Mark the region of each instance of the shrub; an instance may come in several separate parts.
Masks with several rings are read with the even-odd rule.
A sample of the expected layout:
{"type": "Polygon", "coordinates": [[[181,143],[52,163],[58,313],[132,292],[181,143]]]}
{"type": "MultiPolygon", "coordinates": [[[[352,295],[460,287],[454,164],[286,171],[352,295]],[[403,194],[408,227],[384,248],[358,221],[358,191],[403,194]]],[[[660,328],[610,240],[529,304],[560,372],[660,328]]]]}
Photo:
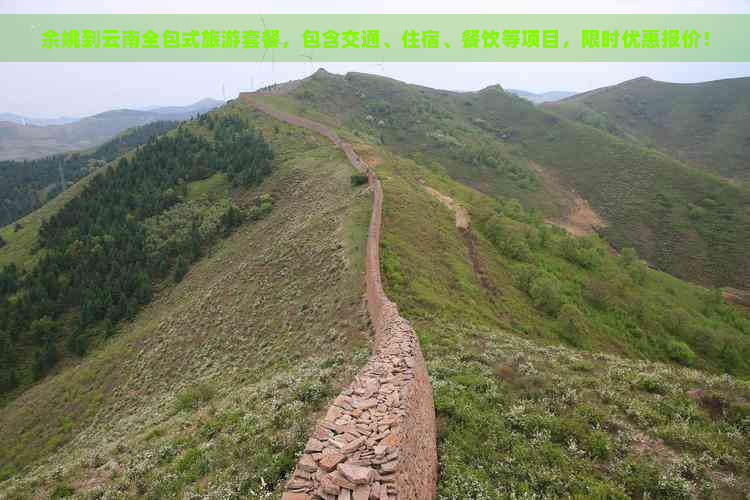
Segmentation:
{"type": "Polygon", "coordinates": [[[690,322],[690,314],[683,308],[678,307],[667,312],[664,316],[664,325],[671,334],[680,335],[686,331],[686,329],[690,322]]]}
{"type": "Polygon", "coordinates": [[[594,269],[598,267],[601,259],[598,248],[593,240],[584,238],[580,239],[568,236],[563,239],[561,243],[561,250],[563,257],[572,263],[576,264],[586,269],[594,269]]]}
{"type": "Polygon", "coordinates": [[[64,498],[72,496],[75,494],[75,490],[71,487],[67,485],[57,485],[51,493],[49,498],[64,498]]]}
{"type": "Polygon", "coordinates": [[[667,351],[669,358],[676,362],[685,366],[689,366],[693,364],[696,358],[695,354],[689,346],[684,342],[676,340],[671,340],[667,346],[667,351]]]}
{"type": "Polygon", "coordinates": [[[511,233],[503,245],[502,250],[505,255],[515,260],[526,262],[530,260],[531,256],[531,252],[526,242],[522,236],[516,233],[511,233]]]}
{"type": "Polygon", "coordinates": [[[513,283],[516,288],[528,294],[530,291],[532,283],[539,273],[535,267],[530,265],[524,264],[515,268],[513,272],[513,283]]]}
{"type": "Polygon", "coordinates": [[[355,175],[351,175],[350,181],[352,186],[355,187],[363,185],[368,183],[368,176],[364,174],[353,174],[355,175]]]}
{"type": "Polygon", "coordinates": [[[174,281],[177,283],[181,282],[184,277],[188,271],[188,266],[186,260],[180,254],[176,261],[175,268],[174,281]]]}
{"type": "Polygon", "coordinates": [[[594,305],[604,310],[613,304],[616,293],[612,286],[609,282],[599,278],[593,277],[588,282],[585,294],[587,299],[594,305]]]}
{"type": "Polygon", "coordinates": [[[562,297],[559,283],[554,277],[548,276],[540,276],[533,281],[529,290],[529,293],[535,306],[540,310],[550,315],[555,316],[559,313],[562,303],[562,297]]]}
{"type": "Polygon", "coordinates": [[[634,263],[638,262],[638,255],[635,249],[631,247],[623,248],[621,255],[622,262],[625,267],[628,267],[634,263]]]}
{"type": "Polygon", "coordinates": [[[644,261],[640,261],[633,264],[630,268],[630,276],[633,282],[638,285],[644,285],[648,274],[648,267],[644,261]]]}
{"type": "Polygon", "coordinates": [[[585,317],[578,307],[569,303],[563,305],[560,310],[559,318],[563,326],[566,337],[572,344],[579,347],[583,344],[582,339],[587,335],[587,327],[585,317]]]}
{"type": "Polygon", "coordinates": [[[208,402],[214,397],[216,390],[214,386],[205,382],[201,382],[187,388],[182,391],[177,395],[176,406],[177,410],[180,411],[197,408],[199,406],[208,402]]]}

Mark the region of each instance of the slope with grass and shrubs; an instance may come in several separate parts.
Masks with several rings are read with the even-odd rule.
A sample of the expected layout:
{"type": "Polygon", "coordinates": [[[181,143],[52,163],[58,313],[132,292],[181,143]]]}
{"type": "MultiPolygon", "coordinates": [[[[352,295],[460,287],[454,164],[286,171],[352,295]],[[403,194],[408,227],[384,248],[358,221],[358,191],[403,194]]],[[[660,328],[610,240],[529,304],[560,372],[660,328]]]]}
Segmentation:
{"type": "MultiPolygon", "coordinates": [[[[153,300],[139,311],[133,321],[119,322],[112,336],[80,360],[66,360],[47,377],[0,408],[1,495],[13,498],[64,496],[97,497],[122,495],[155,498],[207,496],[275,498],[305,441],[309,427],[330,398],[339,392],[368,356],[368,326],[362,302],[364,252],[370,201],[366,188],[351,186],[352,169],[343,155],[315,135],[277,123],[237,102],[211,114],[216,123],[238,118],[256,128],[274,151],[271,172],[256,185],[230,187],[231,199],[244,212],[266,211],[265,216],[245,220],[230,234],[210,247],[177,284],[170,284],[171,278],[155,290],[153,300]]],[[[168,230],[173,216],[165,212],[153,225],[168,230]]],[[[196,134],[209,134],[206,129],[195,129],[196,134]]],[[[213,188],[207,196],[221,196],[213,188]]]]}
{"type": "Polygon", "coordinates": [[[648,268],[631,248],[617,257],[596,237],[577,238],[544,223],[539,216],[524,210],[516,201],[491,199],[413,162],[380,150],[384,197],[383,266],[386,289],[418,333],[433,385],[438,422],[438,447],[442,473],[438,487],[438,498],[580,497],[585,498],[739,498],[750,484],[750,463],[745,452],[750,436],[750,365],[750,313],[723,302],[719,294],[648,268]],[[471,214],[472,249],[454,221],[455,215],[424,189],[425,184],[453,198],[471,214]],[[481,260],[483,276],[477,274],[473,259],[481,260]]]}
{"type": "Polygon", "coordinates": [[[577,123],[547,112],[497,86],[465,93],[436,90],[360,73],[338,76],[321,71],[296,83],[288,93],[263,97],[281,108],[348,131],[363,140],[376,143],[434,169],[447,171],[453,178],[489,194],[520,199],[526,207],[538,209],[547,217],[559,217],[562,199],[534,171],[530,162],[558,175],[565,188],[581,195],[608,224],[600,231],[616,248],[634,247],[647,262],[677,276],[708,285],[746,287],[750,279],[750,256],[745,250],[750,243],[750,191],[686,165],[662,153],[583,124],[577,123]]]}
{"type": "Polygon", "coordinates": [[[247,216],[229,198],[201,201],[186,201],[188,185],[221,172],[235,185],[249,186],[257,184],[270,173],[273,153],[261,135],[240,118],[230,115],[217,119],[204,114],[192,125],[178,128],[174,134],[150,140],[130,158],[122,158],[104,174],[95,176],[83,190],[40,226],[38,243],[44,254],[33,268],[25,272],[12,263],[1,270],[5,285],[0,296],[0,329],[4,344],[10,345],[7,361],[0,371],[0,391],[4,393],[23,388],[45,376],[66,354],[80,356],[101,337],[108,337],[119,321],[134,318],[139,308],[150,302],[155,285],[169,274],[177,261],[196,262],[216,238],[228,235],[247,216]]]}
{"type": "Polygon", "coordinates": [[[750,180],[750,99],[750,78],[738,78],[698,83],[683,84],[655,81],[646,76],[611,86],[583,93],[558,102],[545,104],[546,109],[583,123],[664,151],[677,158],[719,175],[744,181],[750,180]]]}

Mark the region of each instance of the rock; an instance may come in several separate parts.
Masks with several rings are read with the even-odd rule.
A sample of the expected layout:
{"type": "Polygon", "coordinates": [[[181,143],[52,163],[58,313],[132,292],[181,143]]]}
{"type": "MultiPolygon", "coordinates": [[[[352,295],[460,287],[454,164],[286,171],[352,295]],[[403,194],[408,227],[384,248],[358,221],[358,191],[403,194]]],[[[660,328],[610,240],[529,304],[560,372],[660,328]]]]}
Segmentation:
{"type": "Polygon", "coordinates": [[[357,485],[347,479],[337,470],[332,472],[327,476],[330,480],[334,484],[342,488],[346,488],[351,490],[355,489],[357,485]]]}
{"type": "Polygon", "coordinates": [[[338,471],[348,480],[357,485],[365,485],[371,483],[374,478],[375,471],[369,467],[365,467],[343,463],[338,465],[338,471]]]}
{"type": "Polygon", "coordinates": [[[306,493],[300,492],[285,492],[283,495],[281,500],[312,500],[312,496],[306,493]]]}
{"type": "Polygon", "coordinates": [[[369,493],[369,499],[372,500],[379,500],[380,496],[380,490],[381,486],[379,482],[375,482],[371,485],[369,493]]]}
{"type": "Polygon", "coordinates": [[[320,468],[327,472],[329,472],[335,469],[339,463],[343,462],[346,458],[343,454],[333,451],[323,455],[323,457],[318,464],[320,468]]]}
{"type": "Polygon", "coordinates": [[[307,453],[313,453],[322,452],[323,448],[323,444],[318,440],[314,438],[310,438],[307,443],[304,451],[307,453]]]}
{"type": "Polygon", "coordinates": [[[367,485],[359,485],[354,489],[353,496],[353,500],[368,500],[370,495],[370,487],[367,485]]]}
{"type": "Polygon", "coordinates": [[[381,465],[380,469],[382,473],[388,473],[395,472],[397,468],[398,463],[395,459],[394,461],[388,462],[381,465]]]}
{"type": "Polygon", "coordinates": [[[318,467],[311,455],[305,454],[300,458],[298,465],[300,469],[306,472],[317,472],[318,467]]]}
{"type": "Polygon", "coordinates": [[[351,494],[351,490],[346,489],[342,489],[339,494],[338,499],[339,500],[350,500],[352,499],[351,494]]]}
{"type": "Polygon", "coordinates": [[[320,482],[320,489],[325,493],[333,495],[338,495],[341,489],[339,485],[335,484],[328,475],[322,478],[320,482]]]}
{"type": "Polygon", "coordinates": [[[391,432],[385,438],[384,437],[380,443],[380,444],[392,447],[396,446],[398,442],[398,438],[395,434],[391,432]]]}
{"type": "Polygon", "coordinates": [[[313,485],[312,481],[300,478],[295,477],[287,483],[287,489],[292,490],[305,490],[312,489],[313,485]]]}
{"type": "Polygon", "coordinates": [[[363,436],[358,438],[353,440],[342,447],[341,450],[342,453],[347,454],[351,453],[359,449],[366,440],[363,436]]]}

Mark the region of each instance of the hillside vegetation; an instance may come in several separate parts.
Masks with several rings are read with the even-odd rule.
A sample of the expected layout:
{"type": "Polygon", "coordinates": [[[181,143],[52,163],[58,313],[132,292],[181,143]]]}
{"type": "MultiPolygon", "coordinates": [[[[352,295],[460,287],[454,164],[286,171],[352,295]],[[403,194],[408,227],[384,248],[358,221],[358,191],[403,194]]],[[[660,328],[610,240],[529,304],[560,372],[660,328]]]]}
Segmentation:
{"type": "Polygon", "coordinates": [[[218,197],[229,190],[240,210],[254,210],[257,199],[272,198],[274,207],[263,219],[244,221],[231,235],[212,246],[178,284],[164,283],[132,322],[123,322],[110,338],[81,360],[68,360],[51,374],[0,409],[0,461],[3,465],[0,496],[17,498],[77,496],[83,498],[126,496],[154,498],[196,497],[277,498],[282,481],[293,467],[314,418],[368,357],[368,327],[362,302],[364,249],[371,199],[364,187],[351,187],[352,168],[344,156],[317,136],[270,120],[237,103],[211,114],[217,122],[239,118],[255,127],[268,141],[274,152],[272,172],[257,186],[220,187],[222,180],[205,182],[188,191],[218,197]]]}
{"type": "Polygon", "coordinates": [[[557,176],[565,188],[581,195],[608,225],[598,231],[616,248],[632,246],[651,264],[674,275],[707,285],[746,288],[750,278],[750,191],[686,165],[663,154],[583,124],[577,123],[547,112],[495,86],[469,94],[430,89],[375,76],[353,73],[341,76],[320,72],[296,84],[288,95],[265,97],[283,108],[352,132],[361,138],[378,144],[436,170],[444,170],[453,178],[489,194],[520,199],[526,207],[540,210],[547,217],[560,217],[562,200],[532,168],[533,163],[557,176]]]}
{"type": "Polygon", "coordinates": [[[547,104],[547,109],[583,123],[664,151],[679,159],[725,177],[750,181],[750,87],[750,77],[689,84],[661,82],[643,77],[612,86],[580,94],[556,103],[547,104]]]}
{"type": "Polygon", "coordinates": [[[172,134],[151,140],[130,158],[121,158],[116,166],[93,178],[86,187],[39,227],[38,244],[44,255],[28,271],[13,263],[0,269],[0,342],[3,346],[3,363],[0,372],[0,391],[7,392],[40,379],[66,355],[80,356],[86,353],[88,346],[110,336],[119,321],[135,318],[139,308],[150,302],[156,283],[171,273],[176,281],[180,281],[189,268],[216,239],[227,235],[245,219],[256,220],[272,209],[272,199],[262,200],[251,210],[242,211],[227,197],[211,200],[188,200],[188,185],[221,172],[236,186],[256,185],[271,172],[272,151],[261,135],[240,118],[228,115],[216,121],[212,116],[202,116],[193,124],[179,128],[172,134]]]}
{"type": "Polygon", "coordinates": [[[151,137],[165,133],[178,125],[176,121],[160,121],[127,130],[115,138],[93,150],[68,153],[29,161],[0,161],[0,202],[3,206],[0,210],[0,227],[10,224],[41,206],[72,184],[104,164],[147,142],[151,137]],[[61,186],[60,170],[67,185],[61,186]]]}
{"type": "Polygon", "coordinates": [[[720,296],[646,267],[631,250],[614,257],[597,238],[576,238],[545,224],[512,201],[491,199],[412,162],[381,151],[379,171],[384,187],[383,268],[387,291],[418,332],[432,381],[438,420],[438,448],[442,468],[438,498],[455,499],[575,497],[580,498],[740,498],[750,485],[750,465],[746,452],[750,437],[750,364],[750,313],[722,303],[720,296]],[[453,198],[471,214],[470,230],[456,228],[455,215],[425,189],[425,185],[453,198]],[[424,214],[431,214],[429,224],[424,223],[424,214]]]}

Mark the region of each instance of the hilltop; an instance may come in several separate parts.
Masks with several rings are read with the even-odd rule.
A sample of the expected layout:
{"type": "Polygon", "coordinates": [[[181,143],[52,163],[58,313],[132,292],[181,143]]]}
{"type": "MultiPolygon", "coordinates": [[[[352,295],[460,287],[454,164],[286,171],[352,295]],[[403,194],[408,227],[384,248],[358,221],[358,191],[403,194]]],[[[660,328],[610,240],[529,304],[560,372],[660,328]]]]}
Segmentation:
{"type": "Polygon", "coordinates": [[[663,150],[678,159],[719,175],[744,181],[750,180],[750,137],[747,132],[750,128],[750,78],[739,78],[688,84],[663,82],[641,77],[612,86],[587,92],[547,105],[547,109],[582,123],[599,128],[615,135],[637,141],[644,146],[663,150]]]}

